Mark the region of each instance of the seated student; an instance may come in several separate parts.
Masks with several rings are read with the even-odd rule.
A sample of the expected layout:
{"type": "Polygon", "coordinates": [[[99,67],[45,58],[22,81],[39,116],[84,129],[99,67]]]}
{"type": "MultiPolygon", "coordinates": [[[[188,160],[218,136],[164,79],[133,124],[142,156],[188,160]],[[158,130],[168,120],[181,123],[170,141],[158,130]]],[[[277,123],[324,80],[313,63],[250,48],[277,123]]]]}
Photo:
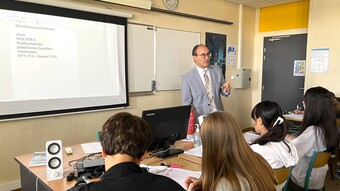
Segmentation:
{"type": "Polygon", "coordinates": [[[277,182],[272,169],[263,157],[251,150],[244,138],[239,126],[233,117],[228,113],[219,111],[209,114],[208,116],[203,122],[201,129],[201,136],[203,153],[202,154],[202,175],[200,179],[189,177],[184,181],[189,190],[217,191],[221,190],[230,191],[247,191],[251,190],[266,191],[270,191],[275,190],[275,185],[277,182]]]}
{"type": "Polygon", "coordinates": [[[338,99],[333,92],[329,92],[331,93],[334,107],[334,111],[336,115],[336,118],[339,118],[340,116],[340,103],[338,99]]]}
{"type": "MultiPolygon", "coordinates": [[[[336,118],[340,118],[340,103],[338,99],[333,92],[330,91],[330,93],[332,97],[334,107],[334,111],[336,115],[336,118]]],[[[298,114],[304,114],[304,110],[298,109],[294,110],[293,109],[293,113],[298,114]]]]}
{"type": "MultiPolygon", "coordinates": [[[[286,136],[288,132],[288,124],[284,119],[282,111],[279,105],[275,102],[268,101],[264,101],[257,104],[253,109],[251,113],[251,116],[254,121],[254,125],[255,131],[261,135],[260,138],[256,139],[251,145],[252,149],[266,159],[267,161],[273,169],[278,169],[283,167],[287,167],[294,166],[298,163],[298,156],[296,148],[286,136]]],[[[276,188],[281,191],[285,184],[284,182],[276,188]]]]}
{"type": "MultiPolygon", "coordinates": [[[[337,131],[335,119],[334,107],[331,93],[326,89],[322,87],[314,87],[307,90],[303,100],[305,110],[301,128],[297,137],[291,136],[292,142],[296,147],[299,157],[299,163],[292,169],[291,178],[288,187],[291,190],[301,190],[304,186],[304,182],[307,169],[314,151],[332,151],[337,146],[339,137],[337,136],[337,131]]],[[[327,164],[324,166],[313,170],[310,177],[309,185],[309,189],[321,189],[324,185],[325,178],[328,168],[327,164]]]]}
{"type": "Polygon", "coordinates": [[[167,177],[153,174],[143,171],[139,164],[146,152],[151,142],[151,131],[149,125],[141,118],[130,114],[130,113],[123,112],[114,115],[108,119],[106,123],[104,124],[100,135],[100,139],[103,149],[102,154],[105,160],[105,165],[106,173],[97,181],[71,188],[70,191],[107,191],[111,190],[120,191],[136,191],[140,190],[157,191],[161,190],[176,191],[185,191],[180,185],[173,180],[167,177]]]}

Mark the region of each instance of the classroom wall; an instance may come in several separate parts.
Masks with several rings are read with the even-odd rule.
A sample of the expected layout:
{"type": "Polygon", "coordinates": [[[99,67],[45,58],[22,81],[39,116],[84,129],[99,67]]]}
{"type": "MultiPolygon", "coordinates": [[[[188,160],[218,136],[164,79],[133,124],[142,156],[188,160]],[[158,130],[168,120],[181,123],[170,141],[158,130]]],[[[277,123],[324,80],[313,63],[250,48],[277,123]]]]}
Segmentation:
{"type": "MultiPolygon", "coordinates": [[[[252,86],[253,84],[252,95],[252,106],[254,106],[261,101],[262,86],[262,82],[263,46],[265,37],[274,36],[286,35],[303,34],[307,34],[307,29],[309,17],[309,0],[302,1],[280,5],[262,8],[256,10],[256,20],[254,44],[254,54],[253,75],[253,79],[252,86]]],[[[304,79],[307,81],[307,78],[304,79]]]]}
{"type": "MultiPolygon", "coordinates": [[[[340,51],[340,47],[337,42],[340,42],[340,38],[338,34],[340,27],[337,19],[340,15],[339,8],[340,10],[340,1],[336,0],[322,1],[324,0],[309,0],[308,28],[299,28],[291,29],[287,27],[280,30],[276,30],[264,32],[259,32],[261,23],[260,16],[262,9],[255,12],[257,17],[255,29],[256,32],[254,42],[254,55],[252,91],[252,106],[261,101],[262,71],[263,49],[263,37],[298,34],[307,34],[307,47],[306,64],[305,87],[305,92],[309,87],[322,86],[335,93],[336,96],[340,96],[340,87],[336,84],[340,79],[339,71],[340,69],[340,54],[336,54],[340,51]],[[327,73],[310,73],[310,54],[312,48],[330,48],[329,69],[327,73]]],[[[288,17],[294,20],[306,20],[298,17],[305,17],[305,14],[295,14],[294,16],[288,17]]],[[[278,6],[269,7],[265,9],[273,8],[274,9],[284,10],[285,5],[280,5],[278,6]]],[[[272,21],[280,22],[286,17],[281,17],[272,21]]],[[[295,6],[301,6],[298,2],[295,6]]],[[[304,5],[307,3],[300,2],[304,5]]],[[[294,4],[293,2],[290,6],[294,4]]]]}
{"type": "MultiPolygon", "coordinates": [[[[166,91],[162,92],[158,92],[154,95],[129,97],[131,108],[127,109],[114,110],[49,117],[17,120],[0,122],[0,162],[1,166],[0,175],[0,190],[5,190],[19,184],[19,166],[14,160],[15,156],[44,150],[46,140],[61,139],[64,146],[88,142],[96,140],[95,132],[99,130],[108,117],[118,112],[123,111],[129,112],[136,115],[141,115],[142,110],[148,109],[181,105],[181,95],[180,91],[166,91]]],[[[108,4],[92,0],[73,0],[82,3],[91,3],[100,5],[104,4],[111,7],[131,12],[135,15],[129,22],[148,24],[163,27],[190,31],[201,32],[201,42],[205,43],[205,32],[210,32],[223,34],[227,34],[227,43],[237,45],[238,39],[238,19],[239,5],[222,0],[189,0],[181,1],[176,11],[185,13],[234,22],[234,25],[228,25],[160,13],[128,7],[108,4]]],[[[252,88],[242,90],[232,90],[232,94],[227,98],[223,98],[223,102],[225,110],[233,114],[239,122],[242,128],[250,126],[250,109],[252,88]]],[[[244,7],[244,23],[243,46],[242,50],[243,54],[241,66],[247,68],[251,68],[254,56],[254,47],[255,9],[244,7]]],[[[235,73],[237,66],[227,66],[227,80],[235,73]]],[[[162,0],[155,0],[153,6],[159,8],[164,8],[162,0]]]]}
{"type": "Polygon", "coordinates": [[[305,90],[311,87],[322,86],[335,93],[336,96],[340,96],[340,88],[339,84],[340,78],[340,45],[339,47],[340,38],[339,34],[340,28],[339,22],[340,12],[340,0],[311,0],[310,3],[309,26],[308,29],[306,69],[305,86],[305,90]],[[329,62],[328,71],[325,73],[312,73],[310,68],[311,62],[310,56],[312,48],[329,48],[330,50],[329,62]]]}
{"type": "Polygon", "coordinates": [[[273,31],[286,30],[302,28],[307,28],[308,26],[309,1],[309,0],[302,1],[275,6],[267,7],[260,9],[260,21],[259,32],[268,32],[273,31]]]}

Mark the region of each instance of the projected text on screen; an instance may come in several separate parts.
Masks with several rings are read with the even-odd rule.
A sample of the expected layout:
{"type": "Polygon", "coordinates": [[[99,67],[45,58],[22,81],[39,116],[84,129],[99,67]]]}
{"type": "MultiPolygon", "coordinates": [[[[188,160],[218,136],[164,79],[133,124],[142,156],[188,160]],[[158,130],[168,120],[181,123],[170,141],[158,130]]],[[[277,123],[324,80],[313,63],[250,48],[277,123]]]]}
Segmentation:
{"type": "Polygon", "coordinates": [[[113,105],[127,105],[125,37],[126,25],[74,18],[26,12],[21,11],[0,9],[0,56],[1,60],[0,73],[0,115],[5,115],[74,109],[113,105]]]}

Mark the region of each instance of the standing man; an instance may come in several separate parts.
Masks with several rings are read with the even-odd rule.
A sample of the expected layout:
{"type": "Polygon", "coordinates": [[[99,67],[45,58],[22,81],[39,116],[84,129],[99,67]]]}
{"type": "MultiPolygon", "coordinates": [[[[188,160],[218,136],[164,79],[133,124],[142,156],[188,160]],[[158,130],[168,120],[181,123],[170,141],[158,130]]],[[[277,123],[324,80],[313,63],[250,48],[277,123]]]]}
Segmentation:
{"type": "Polygon", "coordinates": [[[182,103],[185,105],[190,105],[194,106],[195,112],[196,117],[209,114],[216,111],[223,110],[223,106],[221,98],[221,95],[226,96],[230,94],[231,87],[228,82],[226,82],[219,67],[214,65],[209,65],[210,61],[211,54],[208,48],[204,45],[200,44],[195,46],[192,51],[192,56],[195,63],[195,67],[189,72],[182,76],[182,103]]]}
{"type": "Polygon", "coordinates": [[[107,191],[111,190],[118,191],[147,191],[157,191],[161,190],[168,191],[184,191],[184,189],[175,181],[167,177],[146,172],[139,166],[140,162],[144,157],[151,142],[151,130],[146,121],[141,118],[125,112],[121,112],[116,114],[109,118],[103,126],[100,136],[101,144],[103,148],[102,153],[105,163],[105,169],[106,171],[100,179],[92,179],[90,184],[80,184],[68,190],[69,191],[107,191]]]}

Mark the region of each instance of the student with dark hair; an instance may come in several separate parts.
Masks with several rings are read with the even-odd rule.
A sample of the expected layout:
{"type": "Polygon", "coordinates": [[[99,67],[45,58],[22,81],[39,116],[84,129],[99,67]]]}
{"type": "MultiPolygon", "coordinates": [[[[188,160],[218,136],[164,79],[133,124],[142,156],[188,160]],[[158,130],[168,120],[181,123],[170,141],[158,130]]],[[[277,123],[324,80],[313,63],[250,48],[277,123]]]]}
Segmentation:
{"type": "Polygon", "coordinates": [[[151,130],[146,121],[139,117],[129,114],[131,113],[121,112],[123,113],[118,113],[109,118],[103,126],[100,136],[100,140],[103,148],[102,154],[105,160],[105,169],[106,171],[100,179],[85,185],[79,185],[69,190],[72,191],[107,191],[111,190],[118,191],[136,191],[140,190],[157,191],[161,190],[172,191],[185,191],[180,185],[173,180],[167,177],[146,172],[139,166],[141,159],[142,161],[151,142],[151,130]]]}
{"type": "Polygon", "coordinates": [[[277,184],[273,171],[270,166],[263,157],[251,150],[244,138],[239,126],[233,117],[228,113],[219,111],[210,114],[203,122],[201,129],[201,136],[203,152],[202,155],[202,175],[200,179],[189,177],[186,179],[185,184],[188,188],[188,190],[219,191],[251,191],[271,191],[275,190],[275,184],[277,184]]]}
{"type": "MultiPolygon", "coordinates": [[[[303,102],[305,110],[301,128],[297,137],[290,136],[294,145],[296,146],[300,160],[297,165],[293,168],[291,179],[289,182],[289,188],[293,190],[299,190],[304,187],[304,182],[307,169],[314,151],[333,151],[338,144],[339,138],[336,126],[336,124],[333,101],[331,93],[326,89],[322,87],[314,87],[307,90],[304,96],[303,102]]],[[[325,178],[328,168],[327,164],[324,166],[313,170],[310,177],[309,186],[310,189],[321,189],[324,185],[325,178]]]]}
{"type": "Polygon", "coordinates": [[[334,107],[334,111],[336,115],[336,118],[339,118],[340,116],[340,103],[338,99],[334,93],[332,92],[330,92],[332,97],[334,107]]]}
{"type": "MultiPolygon", "coordinates": [[[[273,169],[278,169],[284,167],[288,167],[297,165],[298,160],[298,156],[297,151],[295,147],[292,143],[286,136],[288,132],[288,124],[284,119],[282,111],[279,105],[275,102],[268,101],[264,101],[257,104],[253,109],[251,113],[251,116],[254,121],[254,125],[255,131],[261,135],[260,137],[251,144],[251,148],[256,152],[266,159],[266,160],[270,165],[273,169]]],[[[281,190],[285,184],[285,182],[278,186],[277,185],[277,190],[281,190]]]]}

